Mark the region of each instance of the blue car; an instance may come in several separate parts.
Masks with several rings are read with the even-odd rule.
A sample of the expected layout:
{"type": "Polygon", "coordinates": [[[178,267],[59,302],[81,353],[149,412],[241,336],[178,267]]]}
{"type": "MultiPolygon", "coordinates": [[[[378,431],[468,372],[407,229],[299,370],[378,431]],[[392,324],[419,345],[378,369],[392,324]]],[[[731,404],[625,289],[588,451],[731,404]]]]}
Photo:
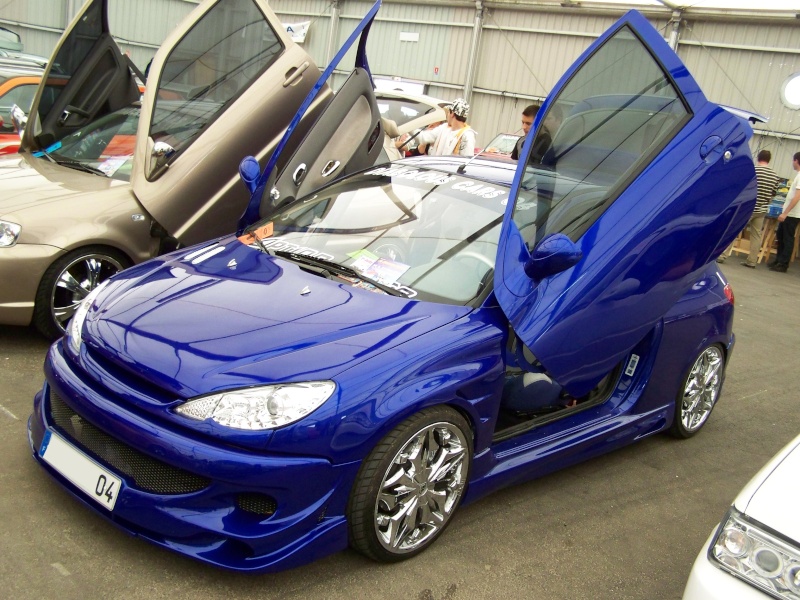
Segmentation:
{"type": "Polygon", "coordinates": [[[354,71],[291,157],[276,151],[263,171],[253,158],[243,160],[240,175],[253,195],[236,233],[128,268],[95,289],[81,304],[64,338],[48,350],[43,388],[35,397],[28,433],[34,458],[67,492],[127,532],[210,564],[241,571],[265,572],[294,567],[350,546],[379,561],[398,561],[421,553],[443,533],[460,506],[507,485],[535,478],[664,431],[686,439],[702,429],[718,399],[733,344],[733,292],[714,262],[748,221],[756,196],[748,120],[707,100],[683,64],[643,16],[631,11],[596,41],[565,74],[540,109],[517,164],[484,157],[423,157],[376,164],[384,133],[363,48],[376,5],[347,42],[362,34],[354,71]],[[547,135],[551,142],[538,163],[527,160],[538,136],[547,135]],[[558,126],[542,131],[548,114],[558,126]]]}

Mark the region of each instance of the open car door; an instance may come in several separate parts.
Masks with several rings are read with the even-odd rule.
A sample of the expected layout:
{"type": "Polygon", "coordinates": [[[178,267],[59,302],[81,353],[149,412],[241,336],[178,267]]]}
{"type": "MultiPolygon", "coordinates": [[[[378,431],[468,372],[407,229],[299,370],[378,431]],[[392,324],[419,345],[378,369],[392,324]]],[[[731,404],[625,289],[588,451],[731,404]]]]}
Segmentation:
{"type": "Polygon", "coordinates": [[[139,99],[140,93],[137,82],[127,59],[122,53],[110,34],[108,24],[107,0],[89,0],[81,9],[60,39],[48,64],[32,105],[21,143],[22,151],[34,151],[44,149],[67,135],[112,111],[129,105],[139,99]]]}
{"type": "MultiPolygon", "coordinates": [[[[272,153],[299,106],[319,77],[319,70],[302,47],[293,42],[265,0],[203,0],[167,37],[152,60],[141,110],[131,179],[136,197],[168,235],[187,245],[230,233],[248,202],[248,194],[239,181],[238,166],[243,155],[251,154],[265,160],[272,153]]],[[[330,99],[330,90],[324,86],[313,109],[317,110],[330,99]]]]}
{"type": "Polygon", "coordinates": [[[246,158],[241,167],[242,175],[251,192],[250,202],[240,221],[239,232],[295,198],[306,195],[338,178],[373,165],[380,154],[384,133],[380,111],[376,101],[372,79],[366,59],[366,43],[370,26],[382,3],[378,0],[373,6],[324,71],[314,88],[303,102],[263,172],[258,173],[258,165],[252,157],[246,158]],[[346,81],[298,144],[293,143],[296,137],[303,135],[296,127],[326,81],[345,54],[360,35],[355,61],[355,67],[346,81]],[[288,147],[297,147],[286,160],[281,154],[288,147]]]}
{"type": "Polygon", "coordinates": [[[682,62],[641,14],[631,11],[595,42],[564,75],[545,102],[522,151],[502,229],[495,275],[495,293],[515,332],[546,370],[575,398],[588,393],[642,339],[695,281],[697,272],[726,249],[747,222],[755,202],[754,168],[747,142],[752,133],[747,121],[708,101],[682,62]]]}

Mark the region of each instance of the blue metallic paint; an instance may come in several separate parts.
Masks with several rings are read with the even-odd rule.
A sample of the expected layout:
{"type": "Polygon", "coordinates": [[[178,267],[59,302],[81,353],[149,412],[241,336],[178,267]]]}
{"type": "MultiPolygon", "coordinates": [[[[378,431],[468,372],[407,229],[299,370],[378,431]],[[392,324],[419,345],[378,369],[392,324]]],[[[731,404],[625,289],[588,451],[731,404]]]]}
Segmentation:
{"type": "MultiPolygon", "coordinates": [[[[538,283],[527,276],[522,268],[530,259],[530,253],[511,216],[512,202],[505,214],[495,274],[495,292],[515,330],[554,378],[575,397],[587,393],[657,321],[698,277],[701,269],[733,241],[746,223],[755,203],[754,169],[747,142],[752,132],[746,121],[706,101],[699,87],[655,29],[639,13],[631,12],[595,42],[562,78],[546,100],[539,117],[589,56],[621,27],[631,26],[669,71],[695,114],[650,164],[620,194],[576,242],[585,257],[574,267],[538,283]],[[715,130],[723,141],[720,150],[701,159],[700,151],[710,132],[715,130]],[[723,148],[731,153],[731,160],[721,160],[723,148]],[[563,339],[571,340],[571,350],[563,349],[563,339]]],[[[522,173],[518,168],[510,195],[517,198],[522,173]]],[[[521,154],[526,155],[530,135],[521,154]]]]}

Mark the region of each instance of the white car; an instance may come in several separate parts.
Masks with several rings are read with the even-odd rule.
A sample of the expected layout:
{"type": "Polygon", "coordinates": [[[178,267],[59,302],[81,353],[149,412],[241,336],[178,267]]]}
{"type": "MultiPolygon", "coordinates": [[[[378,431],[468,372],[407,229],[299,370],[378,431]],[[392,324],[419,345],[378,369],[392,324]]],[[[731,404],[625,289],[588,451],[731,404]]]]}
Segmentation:
{"type": "Polygon", "coordinates": [[[800,599],[800,477],[800,435],[767,463],[741,491],[722,522],[714,531],[696,559],[683,596],[684,600],[777,598],[800,599]]]}

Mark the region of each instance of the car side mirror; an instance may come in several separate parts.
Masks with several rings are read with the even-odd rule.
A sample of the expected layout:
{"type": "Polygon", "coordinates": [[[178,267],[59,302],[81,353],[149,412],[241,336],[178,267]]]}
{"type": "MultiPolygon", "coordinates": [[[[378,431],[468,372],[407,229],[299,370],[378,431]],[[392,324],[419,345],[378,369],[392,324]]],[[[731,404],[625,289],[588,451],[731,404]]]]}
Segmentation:
{"type": "Polygon", "coordinates": [[[260,166],[256,158],[252,156],[246,156],[241,162],[239,166],[239,173],[242,180],[251,195],[255,192],[260,175],[260,166]]]}
{"type": "Polygon", "coordinates": [[[22,138],[24,131],[28,118],[25,113],[18,105],[14,104],[10,110],[10,114],[12,123],[20,138],[22,138]]]}
{"type": "Polygon", "coordinates": [[[167,169],[170,158],[175,154],[175,149],[169,144],[162,141],[154,142],[151,152],[150,163],[150,175],[149,179],[156,179],[167,169]]]}
{"type": "Polygon", "coordinates": [[[562,272],[578,263],[582,257],[582,252],[572,240],[564,234],[558,233],[546,236],[535,248],[529,260],[525,263],[524,268],[526,275],[537,282],[551,275],[562,272]]]}

